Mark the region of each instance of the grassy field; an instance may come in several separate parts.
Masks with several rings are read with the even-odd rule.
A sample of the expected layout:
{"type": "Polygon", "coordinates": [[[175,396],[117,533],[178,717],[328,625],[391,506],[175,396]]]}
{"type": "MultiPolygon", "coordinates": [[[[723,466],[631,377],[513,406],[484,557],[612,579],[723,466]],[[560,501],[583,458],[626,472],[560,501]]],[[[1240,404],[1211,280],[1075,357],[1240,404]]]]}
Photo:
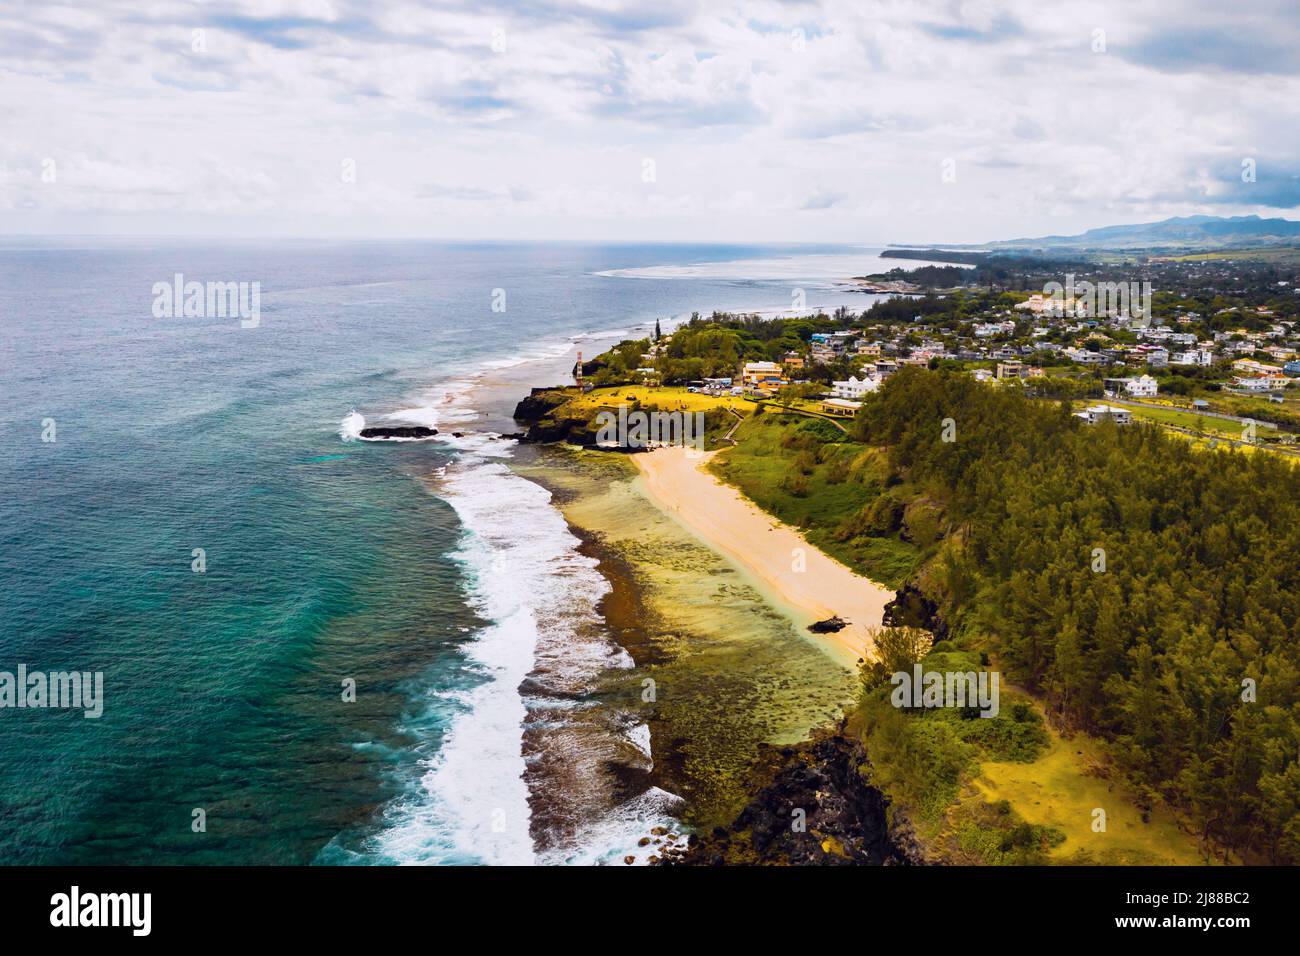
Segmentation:
{"type": "Polygon", "coordinates": [[[1231,421],[1197,414],[1191,411],[1186,411],[1173,407],[1157,409],[1145,406],[1125,405],[1132,413],[1134,418],[1157,423],[1176,426],[1214,437],[1236,440],[1242,440],[1243,425],[1231,421]]]}
{"type": "Polygon", "coordinates": [[[983,762],[973,782],[977,799],[993,803],[1006,799],[1028,823],[1055,828],[1066,836],[1064,841],[1049,851],[1050,862],[1077,864],[1128,865],[1193,865],[1208,862],[1201,858],[1195,837],[1181,829],[1167,809],[1158,806],[1144,813],[1137,798],[1113,779],[1099,743],[1081,734],[1066,740],[1049,727],[1050,745],[1032,764],[1007,761],[983,762]],[[1095,810],[1104,810],[1105,831],[1094,831],[1095,810]]]}
{"type": "Polygon", "coordinates": [[[1131,411],[1135,420],[1166,426],[1170,434],[1192,442],[1196,447],[1206,450],[1227,447],[1219,442],[1230,442],[1232,447],[1247,453],[1262,451],[1294,459],[1300,455],[1300,445],[1294,444],[1294,436],[1283,430],[1257,425],[1254,442],[1244,442],[1244,424],[1204,415],[1177,407],[1155,408],[1130,404],[1123,406],[1131,411]]]}
{"type": "Polygon", "coordinates": [[[620,408],[649,413],[665,413],[671,415],[704,416],[704,446],[711,450],[726,446],[725,435],[744,417],[753,413],[756,406],[751,402],[738,396],[714,396],[692,392],[680,387],[649,387],[642,384],[599,388],[580,395],[575,388],[564,392],[567,399],[551,410],[547,418],[561,424],[562,429],[569,429],[570,441],[581,440],[572,437],[575,431],[585,433],[584,438],[596,437],[607,422],[598,417],[601,413],[618,413],[620,408]]]}
{"type": "Polygon", "coordinates": [[[1225,261],[1242,260],[1273,263],[1279,265],[1294,265],[1300,263],[1300,247],[1284,246],[1226,250],[1153,257],[1154,261],[1188,262],[1203,261],[1225,261]]]}
{"type": "Polygon", "coordinates": [[[595,413],[598,408],[637,403],[646,408],[657,407],[666,411],[681,410],[691,412],[730,408],[743,415],[753,412],[754,403],[739,396],[713,396],[700,393],[690,393],[686,388],[670,386],[652,387],[636,385],[598,388],[571,400],[567,407],[574,411],[595,413]]]}
{"type": "Polygon", "coordinates": [[[1260,396],[1236,395],[1222,392],[1215,395],[1212,400],[1215,410],[1244,417],[1252,417],[1266,421],[1277,421],[1283,430],[1300,431],[1300,390],[1290,389],[1284,395],[1284,400],[1280,405],[1260,396]]]}

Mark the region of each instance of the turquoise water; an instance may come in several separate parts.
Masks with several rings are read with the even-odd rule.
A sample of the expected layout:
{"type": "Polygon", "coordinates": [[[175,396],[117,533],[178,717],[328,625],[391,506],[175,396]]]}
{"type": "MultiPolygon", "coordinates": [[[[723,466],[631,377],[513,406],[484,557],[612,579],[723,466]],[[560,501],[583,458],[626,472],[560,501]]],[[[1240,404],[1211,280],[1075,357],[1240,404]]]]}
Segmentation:
{"type": "MultiPolygon", "coordinates": [[[[497,862],[457,836],[456,800],[446,804],[429,830],[421,803],[450,776],[433,774],[450,727],[491,731],[481,688],[516,665],[480,659],[516,608],[488,587],[517,560],[552,566],[543,545],[569,548],[562,527],[541,527],[526,555],[492,530],[501,508],[545,508],[510,480],[496,450],[457,442],[371,443],[342,440],[339,425],[354,407],[369,420],[429,403],[430,390],[532,354],[562,366],[578,335],[702,309],[788,307],[790,282],[731,275],[600,275],[615,270],[849,251],[841,249],[511,244],[343,243],[212,244],[9,239],[0,244],[0,488],[0,667],[104,672],[105,716],[93,721],[74,711],[0,709],[0,852],[5,863],[235,863],[404,862],[414,845],[418,862],[497,862]],[[152,286],[178,272],[198,281],[261,281],[261,323],[249,330],[230,318],[154,318],[152,286]],[[473,498],[474,483],[499,488],[499,508],[473,498]],[[492,312],[493,289],[506,289],[507,311],[492,312]],[[356,680],[357,701],[342,701],[343,680],[356,680]],[[191,830],[194,809],[206,811],[206,833],[191,830]],[[191,570],[195,548],[205,549],[206,571],[191,570]]],[[[809,282],[808,305],[868,302],[827,282],[809,282]]],[[[536,622],[534,608],[511,627],[592,627],[591,622],[536,622]]],[[[509,423],[480,409],[476,425],[509,423]]]]}

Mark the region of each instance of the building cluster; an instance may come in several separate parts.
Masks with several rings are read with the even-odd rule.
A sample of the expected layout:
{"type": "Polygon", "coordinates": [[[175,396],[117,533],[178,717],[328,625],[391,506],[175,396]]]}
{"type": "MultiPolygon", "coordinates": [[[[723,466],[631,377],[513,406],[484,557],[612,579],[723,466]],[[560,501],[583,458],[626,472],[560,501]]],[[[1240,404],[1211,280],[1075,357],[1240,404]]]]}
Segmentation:
{"type": "MultiPolygon", "coordinates": [[[[978,379],[996,382],[1018,377],[1029,378],[1041,374],[1033,365],[1075,365],[1109,372],[1119,366],[1128,371],[1122,391],[1127,397],[1149,398],[1159,391],[1151,375],[1176,367],[1231,368],[1225,387],[1232,391],[1277,393],[1300,380],[1300,323],[1278,319],[1267,309],[1252,310],[1267,326],[1261,329],[1236,328],[1198,335],[1208,325],[1201,314],[1185,309],[1164,320],[1135,319],[1131,314],[1098,315],[1068,299],[1064,308],[1051,308],[1051,298],[1036,294],[1012,308],[980,316],[959,330],[931,328],[918,324],[891,328],[892,335],[872,343],[878,354],[933,357],[993,365],[970,370],[978,379]]],[[[1223,309],[1216,318],[1233,311],[1223,309]]]]}
{"type": "MultiPolygon", "coordinates": [[[[825,366],[847,371],[843,378],[836,375],[820,395],[824,413],[851,416],[861,402],[901,367],[957,362],[978,379],[994,385],[1025,383],[1044,375],[1044,366],[1057,371],[1071,365],[1098,370],[1107,399],[1128,402],[1155,399],[1160,393],[1159,375],[1165,378],[1177,367],[1213,368],[1212,379],[1224,389],[1245,394],[1266,392],[1277,400],[1288,385],[1300,384],[1300,325],[1259,309],[1251,327],[1209,333],[1206,329],[1228,325],[1219,312],[1212,323],[1193,310],[1179,310],[1159,320],[1136,319],[1129,313],[1098,315],[1078,301],[1065,300],[1065,307],[1054,306],[1048,296],[1035,295],[1013,307],[992,309],[944,328],[918,314],[912,322],[893,322],[812,334],[804,348],[783,354],[774,360],[744,362],[736,379],[711,379],[691,385],[709,393],[772,397],[789,386],[827,380],[825,366]]],[[[1106,419],[1125,422],[1128,415],[1116,406],[1098,404],[1079,414],[1091,421],[1106,419]]]]}

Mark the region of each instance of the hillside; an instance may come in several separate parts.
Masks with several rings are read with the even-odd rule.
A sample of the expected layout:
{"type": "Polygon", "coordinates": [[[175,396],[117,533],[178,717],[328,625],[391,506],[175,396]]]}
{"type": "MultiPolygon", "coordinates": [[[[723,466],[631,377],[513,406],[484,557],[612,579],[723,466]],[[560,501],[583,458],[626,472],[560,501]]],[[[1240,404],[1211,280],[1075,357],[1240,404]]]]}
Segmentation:
{"type": "Polygon", "coordinates": [[[1168,219],[1151,223],[1116,225],[1091,229],[1081,234],[1066,236],[1058,235],[997,241],[986,244],[988,249],[1000,251],[1083,252],[1113,250],[1198,249],[1205,250],[1275,245],[1291,245],[1300,243],[1300,221],[1277,218],[1264,219],[1255,215],[1228,217],[1196,215],[1168,219]]]}

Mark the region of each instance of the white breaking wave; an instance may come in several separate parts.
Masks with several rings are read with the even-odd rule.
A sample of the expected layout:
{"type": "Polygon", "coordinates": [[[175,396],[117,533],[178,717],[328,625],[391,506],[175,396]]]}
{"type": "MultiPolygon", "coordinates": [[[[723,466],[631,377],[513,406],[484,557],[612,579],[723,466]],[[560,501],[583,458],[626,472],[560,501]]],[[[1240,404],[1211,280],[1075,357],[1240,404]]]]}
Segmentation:
{"type": "Polygon", "coordinates": [[[365,418],[354,409],[340,422],[340,436],[344,441],[359,440],[361,429],[365,427],[365,418]]]}
{"type": "MultiPolygon", "coordinates": [[[[374,847],[385,859],[408,864],[467,863],[522,865],[538,862],[533,843],[524,751],[524,728],[528,710],[519,688],[541,660],[564,682],[590,679],[609,667],[630,667],[631,661],[618,645],[585,637],[602,623],[593,608],[609,589],[594,560],[578,552],[579,543],[546,489],[511,472],[501,459],[511,454],[514,443],[470,436],[454,443],[462,454],[440,481],[440,495],[455,509],[466,531],[455,557],[464,565],[469,583],[468,603],[489,623],[462,647],[469,665],[486,680],[466,693],[438,752],[428,761],[416,800],[409,796],[389,810],[387,825],[373,840],[374,847]]],[[[547,858],[547,862],[596,862],[634,851],[636,839],[651,825],[674,825],[665,809],[677,799],[667,794],[618,808],[591,828],[592,843],[547,858]]],[[[642,725],[631,732],[635,746],[649,756],[649,730],[642,725]]]]}
{"type": "Polygon", "coordinates": [[[565,562],[571,536],[561,517],[548,506],[549,492],[509,472],[503,464],[470,455],[449,468],[443,480],[443,497],[455,508],[467,532],[455,557],[464,565],[470,582],[469,603],[489,622],[463,650],[468,661],[486,680],[468,693],[437,754],[430,761],[422,781],[423,800],[402,807],[395,822],[375,840],[384,856],[402,863],[447,863],[529,864],[534,861],[522,739],[526,710],[517,688],[532,669],[540,627],[538,604],[563,599],[563,579],[594,570],[565,562]],[[520,513],[531,516],[527,524],[517,520],[520,513]]]}
{"type": "MultiPolygon", "coordinates": [[[[472,374],[429,390],[416,404],[384,417],[448,429],[437,438],[459,457],[437,470],[438,494],[455,509],[465,532],[455,557],[465,568],[468,602],[487,623],[460,647],[469,669],[484,679],[468,691],[427,690],[430,708],[458,705],[438,750],[423,765],[419,787],[387,807],[380,831],[367,840],[367,850],[384,860],[404,864],[620,863],[629,855],[641,864],[660,848],[636,846],[652,827],[681,828],[673,813],[681,799],[655,787],[618,806],[604,807],[582,826],[579,845],[557,846],[539,854],[534,843],[525,738],[529,714],[551,709],[562,724],[566,714],[596,706],[579,698],[605,671],[633,667],[632,658],[607,636],[596,606],[610,589],[595,560],[580,553],[580,544],[545,488],[511,471],[504,460],[512,456],[517,443],[472,432],[458,438],[450,434],[452,423],[473,421],[478,414],[467,404],[477,377],[472,374]],[[520,689],[531,674],[545,683],[527,698],[520,689]],[[565,692],[553,698],[547,688],[565,692]]],[[[621,714],[610,721],[625,728],[584,758],[625,751],[624,757],[644,769],[652,766],[650,728],[638,719],[621,714]]],[[[354,411],[341,425],[341,434],[359,434],[365,419],[354,411]]],[[[519,363],[509,360],[479,368],[481,373],[519,363]]],[[[556,345],[545,357],[564,353],[556,345]]],[[[548,786],[545,776],[530,779],[548,786]]]]}
{"type": "Polygon", "coordinates": [[[403,422],[435,428],[439,427],[439,418],[436,410],[428,407],[415,407],[396,411],[388,414],[385,418],[390,421],[403,422]]]}
{"type": "MultiPolygon", "coordinates": [[[[354,409],[339,424],[339,435],[343,441],[388,442],[423,442],[433,440],[438,436],[422,437],[365,437],[361,435],[362,429],[366,427],[366,418],[354,409]]],[[[437,413],[432,409],[415,408],[387,414],[383,418],[390,421],[408,422],[433,428],[437,428],[437,413]]]]}
{"type": "Polygon", "coordinates": [[[681,798],[658,787],[652,787],[594,820],[587,829],[582,847],[554,850],[540,857],[538,862],[547,864],[596,865],[624,864],[626,857],[632,857],[637,865],[647,865],[649,857],[663,853],[662,846],[651,843],[644,847],[638,846],[639,840],[658,826],[671,832],[680,828],[680,823],[674,815],[682,806],[681,798]]]}
{"type": "Polygon", "coordinates": [[[632,743],[648,758],[652,757],[651,748],[651,733],[649,725],[644,723],[638,723],[627,731],[627,739],[632,743]]]}

